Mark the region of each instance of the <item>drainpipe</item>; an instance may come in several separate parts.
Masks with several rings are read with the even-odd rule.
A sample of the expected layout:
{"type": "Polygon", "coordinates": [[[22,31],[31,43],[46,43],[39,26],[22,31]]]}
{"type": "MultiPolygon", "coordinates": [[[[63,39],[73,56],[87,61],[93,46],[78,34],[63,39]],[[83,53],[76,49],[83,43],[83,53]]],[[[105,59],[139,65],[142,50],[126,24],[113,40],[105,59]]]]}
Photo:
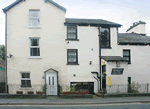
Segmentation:
{"type": "Polygon", "coordinates": [[[99,38],[99,66],[100,78],[100,92],[101,90],[101,37],[100,30],[100,26],[98,26],[99,32],[99,36],[98,34],[99,38]]]}
{"type": "Polygon", "coordinates": [[[46,97],[46,91],[47,87],[46,82],[46,72],[44,72],[45,74],[45,87],[44,85],[45,89],[45,99],[46,97]]]}
{"type": "Polygon", "coordinates": [[[5,13],[5,92],[8,93],[7,88],[7,13],[5,13]]]}

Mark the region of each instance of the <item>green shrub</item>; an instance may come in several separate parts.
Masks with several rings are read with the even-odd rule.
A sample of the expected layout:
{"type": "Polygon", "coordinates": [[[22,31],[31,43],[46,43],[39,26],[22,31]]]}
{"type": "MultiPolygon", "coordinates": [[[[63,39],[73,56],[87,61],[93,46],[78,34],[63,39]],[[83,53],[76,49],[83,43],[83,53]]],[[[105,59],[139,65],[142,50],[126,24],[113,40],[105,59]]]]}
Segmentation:
{"type": "Polygon", "coordinates": [[[130,92],[133,93],[139,93],[138,89],[141,87],[138,83],[138,81],[136,84],[134,80],[130,86],[129,84],[130,92]]]}
{"type": "Polygon", "coordinates": [[[47,93],[45,92],[46,90],[46,83],[43,87],[43,92],[42,90],[43,94],[47,93]]]}

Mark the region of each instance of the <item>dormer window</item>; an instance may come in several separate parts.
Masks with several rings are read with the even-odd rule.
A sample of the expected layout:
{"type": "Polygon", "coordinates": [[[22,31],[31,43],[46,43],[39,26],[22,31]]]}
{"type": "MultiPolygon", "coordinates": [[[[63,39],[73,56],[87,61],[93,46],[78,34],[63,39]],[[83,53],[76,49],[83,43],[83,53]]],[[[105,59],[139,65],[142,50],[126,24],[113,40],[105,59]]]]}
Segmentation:
{"type": "Polygon", "coordinates": [[[39,14],[39,10],[30,10],[30,27],[39,27],[40,25],[40,19],[39,14]]]}
{"type": "Polygon", "coordinates": [[[110,46],[110,35],[109,28],[102,28],[100,29],[101,35],[101,47],[104,48],[109,48],[110,46]]]}

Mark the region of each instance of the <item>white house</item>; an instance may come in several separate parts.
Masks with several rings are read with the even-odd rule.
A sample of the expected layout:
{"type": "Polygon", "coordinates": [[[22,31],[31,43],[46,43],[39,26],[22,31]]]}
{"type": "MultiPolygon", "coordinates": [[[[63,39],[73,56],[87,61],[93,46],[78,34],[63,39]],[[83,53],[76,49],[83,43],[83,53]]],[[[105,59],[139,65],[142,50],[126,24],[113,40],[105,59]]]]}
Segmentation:
{"type": "MultiPolygon", "coordinates": [[[[42,91],[42,87],[34,87],[35,84],[47,84],[47,95],[58,95],[58,84],[62,85],[60,86],[75,84],[87,84],[91,86],[90,94],[93,90],[96,93],[101,88],[105,89],[108,81],[108,77],[111,78],[111,84],[122,83],[127,83],[132,81],[145,82],[149,82],[147,74],[150,69],[149,67],[149,47],[147,46],[150,42],[150,37],[145,36],[145,23],[140,21],[132,27],[133,28],[128,29],[128,33],[118,33],[118,28],[122,26],[120,24],[100,19],[85,19],[69,18],[65,18],[66,9],[58,4],[51,0],[16,0],[16,1],[2,10],[6,16],[6,53],[8,57],[6,60],[6,72],[8,88],[10,94],[13,94],[20,90],[24,90],[27,86],[26,90],[42,91]],[[116,73],[115,68],[123,70],[123,73],[116,73]],[[101,86],[99,83],[100,73],[101,75],[101,86]],[[11,84],[18,84],[18,86],[14,86],[11,84]],[[116,68],[116,61],[118,66],[116,68]],[[104,75],[106,71],[107,76],[104,75]],[[114,70],[112,74],[112,69],[114,70]]],[[[63,91],[68,90],[64,88],[63,91]]]]}

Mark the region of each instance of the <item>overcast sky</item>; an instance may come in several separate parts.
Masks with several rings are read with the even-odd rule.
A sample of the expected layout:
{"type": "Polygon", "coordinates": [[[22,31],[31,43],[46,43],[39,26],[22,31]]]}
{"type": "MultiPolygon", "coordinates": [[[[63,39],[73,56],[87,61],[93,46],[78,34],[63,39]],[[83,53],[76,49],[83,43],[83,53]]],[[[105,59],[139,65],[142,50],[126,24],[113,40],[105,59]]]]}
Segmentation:
{"type": "MultiPolygon", "coordinates": [[[[147,23],[146,26],[146,32],[150,37],[150,0],[52,0],[54,1],[67,9],[66,16],[66,17],[71,18],[87,18],[98,19],[102,19],[118,23],[123,25],[119,30],[120,33],[126,32],[127,29],[131,26],[133,22],[138,22],[139,20],[144,21],[147,23]]],[[[2,10],[2,9],[10,4],[16,0],[0,0],[0,40],[0,44],[5,44],[5,16],[2,10]]]]}

